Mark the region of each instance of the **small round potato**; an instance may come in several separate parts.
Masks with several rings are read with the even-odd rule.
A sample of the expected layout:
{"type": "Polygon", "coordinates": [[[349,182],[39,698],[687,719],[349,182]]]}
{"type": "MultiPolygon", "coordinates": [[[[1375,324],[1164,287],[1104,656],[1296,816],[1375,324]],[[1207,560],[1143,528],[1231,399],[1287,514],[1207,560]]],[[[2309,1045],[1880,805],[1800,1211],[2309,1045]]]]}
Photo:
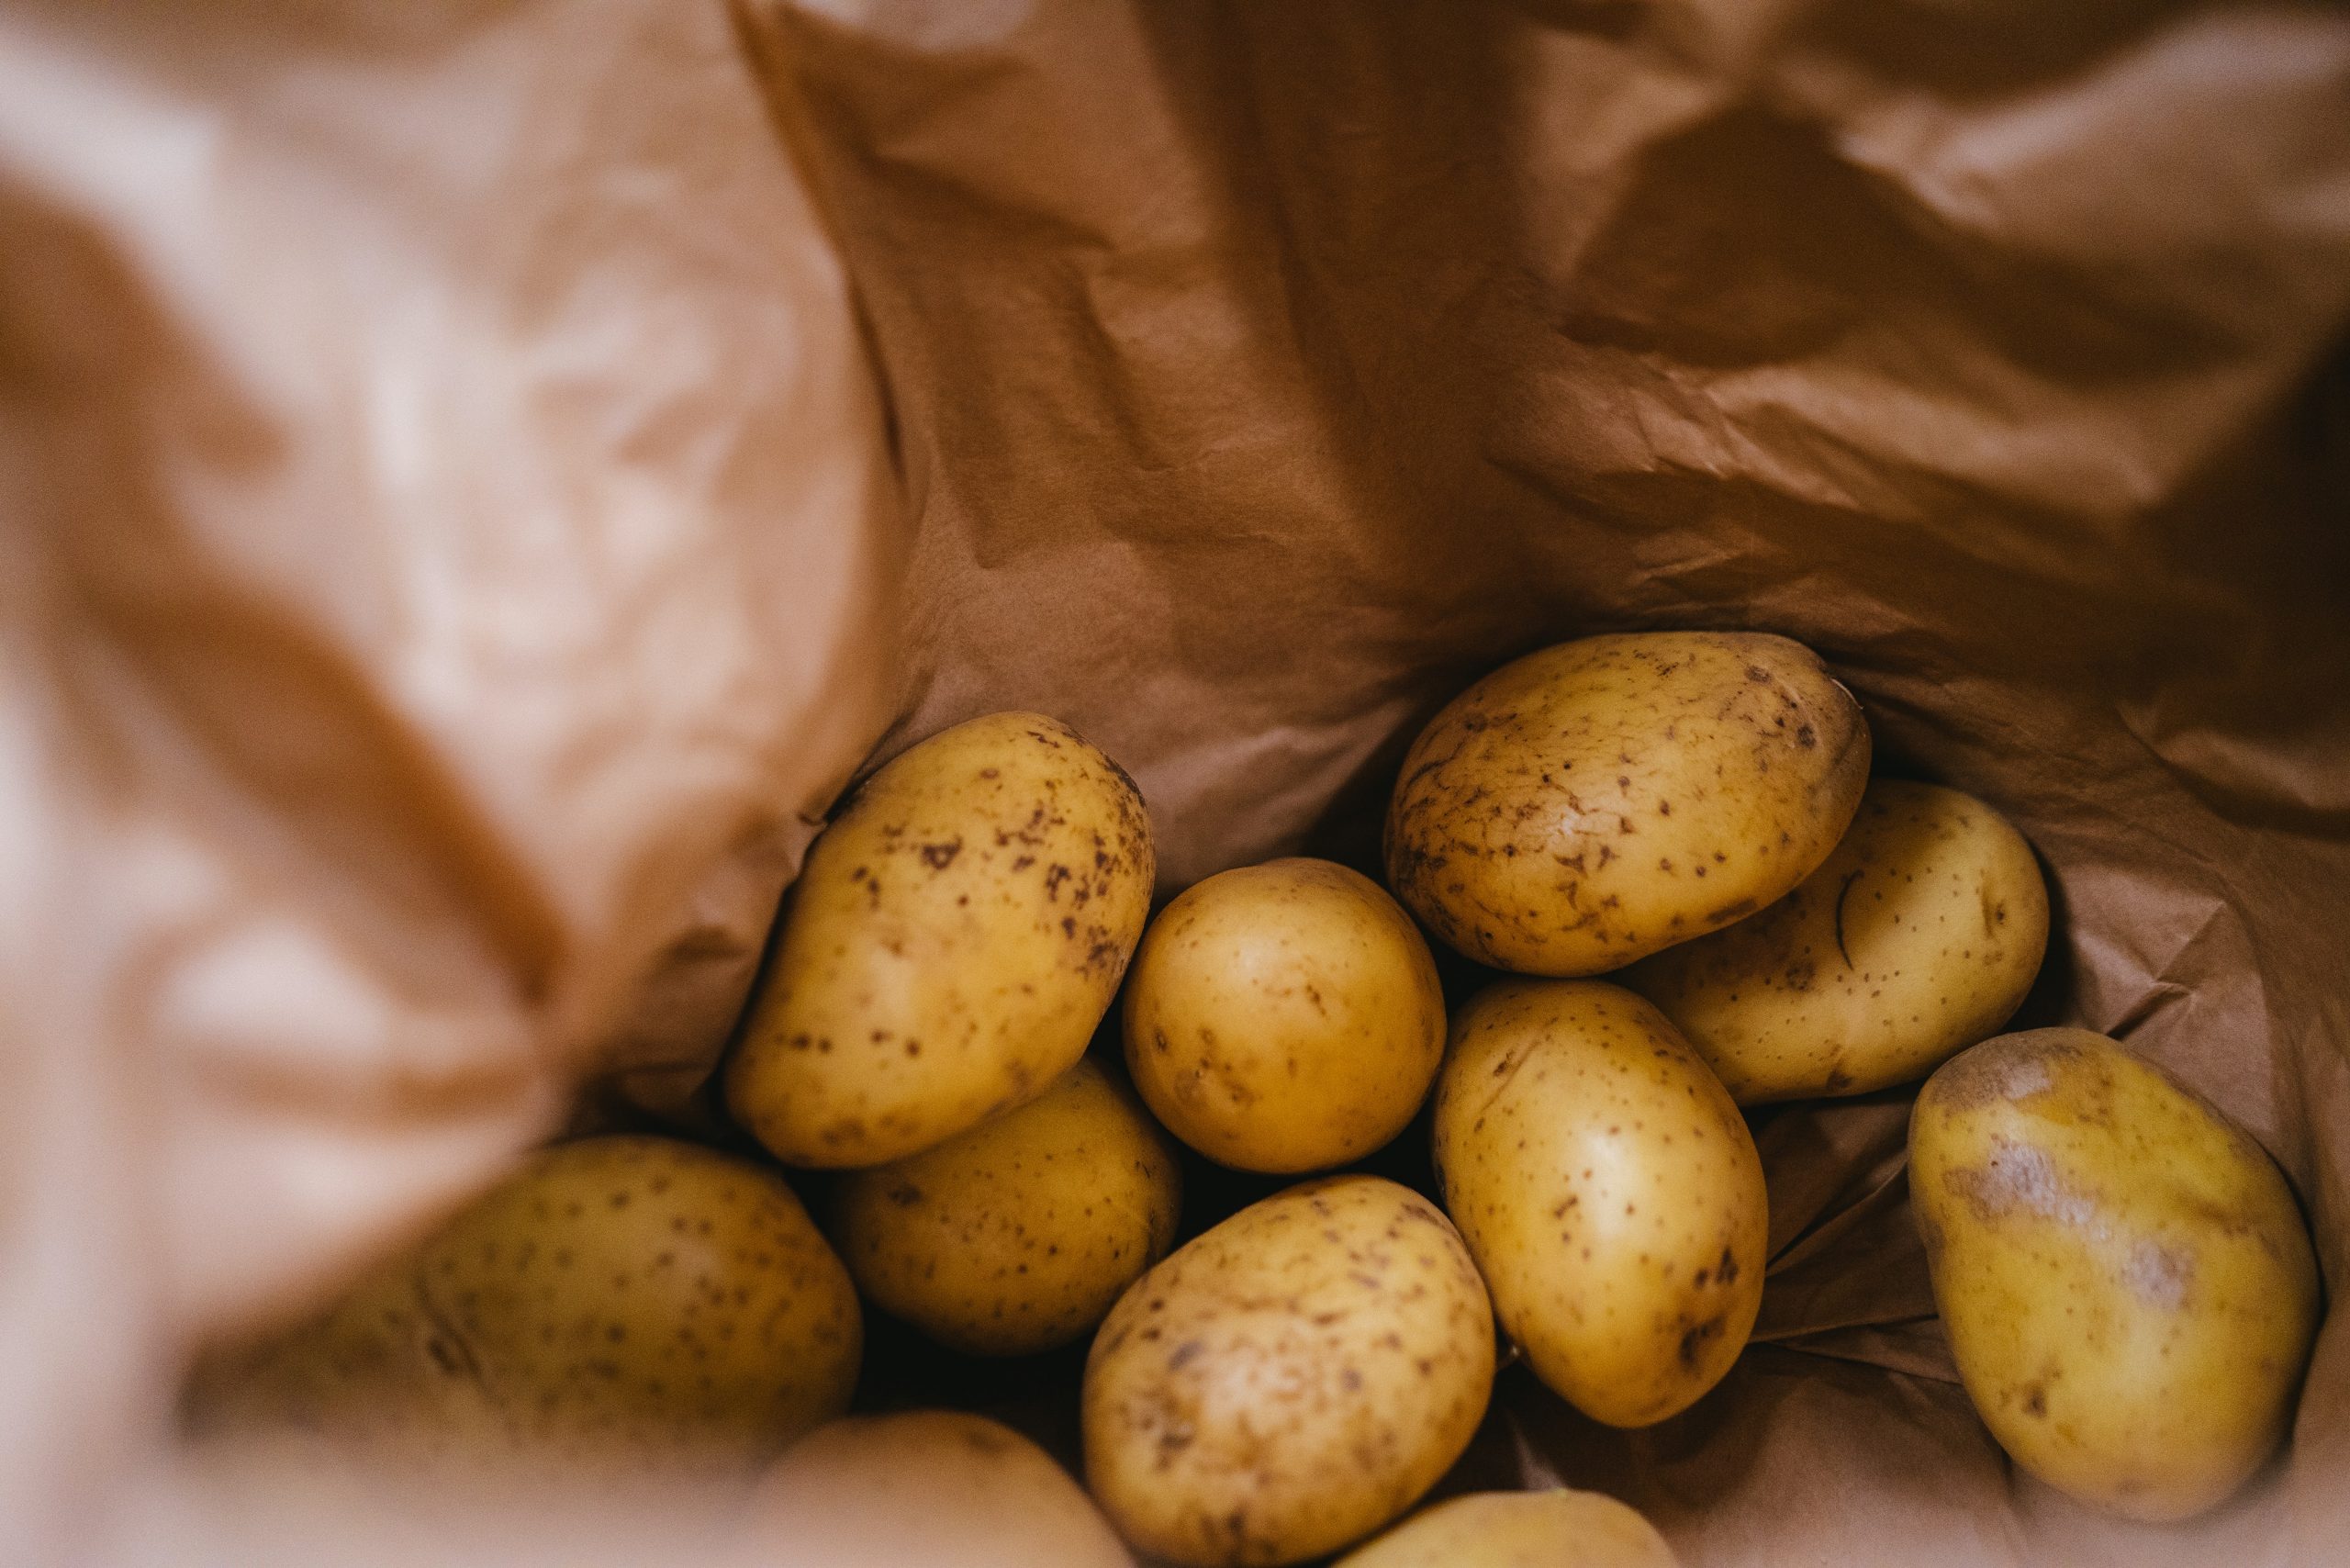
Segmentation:
{"type": "Polygon", "coordinates": [[[591,1137],[541,1152],[417,1249],[383,1265],[322,1318],[244,1357],[218,1383],[239,1424],[304,1426],[329,1437],[423,1458],[509,1451],[535,1458],[658,1469],[759,1461],[846,1407],[857,1375],[863,1326],[848,1276],[789,1188],[771,1171],[696,1146],[650,1137],[591,1137]]]}
{"type": "Polygon", "coordinates": [[[2234,1492],[2275,1449],[2285,1430],[2316,1328],[2319,1277],[2309,1237],[2286,1179],[2256,1141],[2165,1072],[2088,1031],[2058,1027],[1998,1036],[1959,1055],[1929,1080],[1911,1114],[1909,1183],[1937,1302],[1964,1388],[1994,1436],[2020,1467],[2082,1502],[2134,1518],[2169,1522],[2203,1511],[2234,1492]]]}
{"type": "Polygon", "coordinates": [[[1656,633],[1599,636],[1533,653],[1488,676],[1440,711],[1408,752],[1386,823],[1388,882],[1434,934],[1472,959],[1524,973],[1572,977],[1603,972],[1732,923],[1785,895],[1826,859],[1853,816],[1868,776],[1871,740],[1856,702],[1807,648],[1782,637],[1757,633],[1656,633]]]}
{"type": "Polygon", "coordinates": [[[1677,1568],[1677,1560],[1663,1539],[1633,1507],[1603,1494],[1561,1488],[1539,1491],[1472,1494],[1432,1506],[1339,1561],[1336,1568],[1677,1568]]]}
{"type": "Polygon", "coordinates": [[[811,1565],[922,1565],[925,1568],[1131,1568],[1132,1560],[1090,1499],[1056,1462],[1026,1438],[982,1416],[936,1410],[837,1420],[811,1434],[778,1462],[761,1484],[748,1515],[750,1531],[773,1540],[786,1562],[811,1565]]]}
{"type": "Polygon", "coordinates": [[[1339,1548],[1399,1516],[1463,1452],[1485,1409],[1494,1372],[1492,1319],[1485,1291],[1454,1229],[1431,1203],[1394,1182],[1364,1175],[1305,1182],[1252,1205],[1196,1238],[1138,1281],[1106,1318],[1089,1358],[1082,1394],[1086,1472],[1095,1495],[1129,1541],[1146,1552],[1202,1568],[1292,1562],[1339,1548]]]}
{"type": "Polygon", "coordinates": [[[1125,1051],[1137,1088],[1158,1118],[1188,1145],[1225,1165],[1264,1172],[1294,1173],[1348,1163],[1388,1143],[1408,1124],[1427,1092],[1443,1055],[1445,1022],[1439,980],[1425,941],[1405,913],[1377,885],[1352,870],[1320,859],[1292,858],[1223,872],[1190,888],[1165,909],[1144,937],[1124,1002],[1125,1051]]]}
{"type": "Polygon", "coordinates": [[[1871,1092],[1923,1076],[1950,1054],[1995,1032],[2024,1000],[2042,960],[2050,922],[2045,887],[2029,845],[2007,821],[1978,800],[1933,785],[1886,779],[1871,783],[1852,828],[1820,868],[1784,899],[1722,931],[1664,950],[1625,971],[1621,982],[1654,1001],[1712,1066],[1740,1104],[1871,1092]]]}
{"type": "Polygon", "coordinates": [[[1174,1155],[1143,1111],[1091,1060],[1081,1060],[1041,1097],[915,1156],[847,1175],[838,1191],[836,1235],[851,1273],[867,1300],[952,1349],[982,1355],[1026,1355],[1065,1343],[1095,1326],[1134,1279],[1165,1255],[1174,1238],[1181,1182],[1174,1155]]]}
{"type": "Polygon", "coordinates": [[[868,778],[814,844],[788,905],[778,946],[726,1074],[727,1103],[740,1122],[786,1164],[837,1168],[880,1164],[923,1149],[1039,1093],[1080,1058],[1111,1001],[1146,920],[1155,865],[1146,811],[1131,778],[1064,724],[1014,711],[968,721],[911,748],[868,778]]]}
{"type": "Polygon", "coordinates": [[[1445,1200],[1490,1288],[1502,1325],[1545,1383],[1593,1418],[1619,1428],[1651,1425],[1684,1409],[1723,1377],[1744,1346],[1759,1309],[1767,1248],[1767,1208],[1761,1159],[1740,1112],[1700,1058],[1652,1005],[1631,992],[1597,981],[1503,981],[1479,993],[1459,1014],[1435,1102],[1435,1152],[1445,1200]]]}

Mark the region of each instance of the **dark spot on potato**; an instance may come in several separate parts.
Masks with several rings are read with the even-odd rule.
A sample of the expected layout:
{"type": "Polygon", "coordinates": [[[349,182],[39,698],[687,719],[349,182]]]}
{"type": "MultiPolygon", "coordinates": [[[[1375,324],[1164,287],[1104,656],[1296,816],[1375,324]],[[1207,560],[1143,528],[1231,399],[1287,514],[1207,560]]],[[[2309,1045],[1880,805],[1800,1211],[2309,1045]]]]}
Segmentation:
{"type": "Polygon", "coordinates": [[[934,870],[944,870],[954,861],[963,846],[963,841],[959,836],[950,841],[922,846],[919,852],[923,861],[934,870]]]}
{"type": "Polygon", "coordinates": [[[1833,912],[1834,934],[1839,952],[1848,970],[1853,968],[1846,940],[1845,923],[1845,902],[1853,886],[1864,873],[1859,869],[1847,875],[1840,888],[1833,912]]]}
{"type": "Polygon", "coordinates": [[[1681,1337],[1678,1347],[1679,1358],[1684,1365],[1694,1371],[1701,1366],[1705,1348],[1709,1341],[1722,1334],[1724,1326],[1721,1317],[1717,1316],[1686,1328],[1681,1337]]]}
{"type": "Polygon", "coordinates": [[[2035,1383],[2027,1389],[2022,1405],[2025,1413],[2035,1417],[2043,1417],[2047,1412],[2045,1385],[2035,1383]]]}
{"type": "Polygon", "coordinates": [[[1730,1249],[1725,1246],[1717,1265],[1716,1273],[1721,1284],[1726,1287],[1734,1283],[1740,1276],[1739,1266],[1730,1249]]]}

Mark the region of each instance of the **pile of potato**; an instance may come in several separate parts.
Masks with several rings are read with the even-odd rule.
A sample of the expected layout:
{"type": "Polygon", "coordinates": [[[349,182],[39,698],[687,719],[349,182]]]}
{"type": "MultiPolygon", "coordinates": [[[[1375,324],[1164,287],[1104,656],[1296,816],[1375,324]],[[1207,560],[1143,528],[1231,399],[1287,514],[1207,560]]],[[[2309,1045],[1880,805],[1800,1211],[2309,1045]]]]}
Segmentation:
{"type": "Polygon", "coordinates": [[[1578,1492],[1465,1495],[1404,1518],[1463,1452],[1487,1407],[1501,1333],[1548,1386],[1597,1421],[1639,1428],[1684,1411],[1725,1376],[1754,1325],[1767,1270],[1765,1177],[1741,1105],[1874,1091],[1928,1075],[1910,1129],[1913,1203],[1957,1366],[1985,1421],[2019,1464],[2076,1497],[2139,1518],[2180,1518],[2228,1495],[2277,1443],[2315,1331],[2318,1273],[2293,1193],[2260,1146],[2161,1071],[2079,1029],[1993,1036],[2031,987],[2048,935],[2048,900],[2031,848],[1982,801],[1930,785],[1870,778],[1871,739],[1857,703],[1805,647],[1767,634],[1651,633],[1597,637],[1538,652],[1487,677],[1437,715],[1405,757],[1385,827],[1387,888],[1328,861],[1284,859],[1210,877],[1147,922],[1156,868],[1147,812],[1127,775],[1063,724],[1024,712],[975,719],[909,750],[868,778],[813,846],[722,1081],[733,1121],[822,1194],[821,1229],[772,1165],[665,1137],[595,1137],[551,1148],[313,1324],[212,1369],[196,1405],[207,1424],[286,1423],[398,1459],[525,1450],[588,1467],[767,1468],[747,1506],[800,1551],[897,1560],[1285,1564],[1358,1546],[1348,1564],[1670,1563],[1658,1534],[1622,1504],[1578,1492]],[[1092,1336],[1081,1392],[1085,1492],[1029,1441],[982,1417],[934,1411],[845,1419],[863,1353],[860,1300],[968,1356],[1024,1356],[1092,1336]],[[1182,1181],[1170,1137],[1226,1168],[1303,1178],[1176,1248],[1182,1181]],[[1435,1194],[1345,1169],[1395,1139],[1432,1099],[1435,1194]],[[1450,1015],[1423,928],[1494,975],[1450,1015]],[[1122,989],[1123,1067],[1085,1054],[1122,989]]]}

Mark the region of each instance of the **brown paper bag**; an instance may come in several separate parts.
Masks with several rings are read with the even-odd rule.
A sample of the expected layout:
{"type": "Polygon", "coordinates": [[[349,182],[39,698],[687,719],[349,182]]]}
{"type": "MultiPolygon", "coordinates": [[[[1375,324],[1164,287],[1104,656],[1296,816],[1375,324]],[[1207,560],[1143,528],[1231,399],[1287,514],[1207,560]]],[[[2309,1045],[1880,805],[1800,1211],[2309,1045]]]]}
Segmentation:
{"type": "MultiPolygon", "coordinates": [[[[2288,1167],[2341,1278],[2350,1137],[2350,382],[2337,349],[2350,311],[2350,15],[2320,6],[1598,4],[1292,6],[748,0],[749,36],[834,223],[870,320],[917,524],[908,594],[915,684],[891,746],[994,705],[1049,706],[1126,761],[1152,801],[1169,884],[1301,845],[1371,866],[1378,808],[1416,724],[1474,674],[1534,645],[1606,629],[1692,626],[1773,629],[1818,647],[1867,705],[1884,767],[1983,793],[2020,822],[2052,869],[2063,936],[2025,1018],[2112,1029],[2243,1117],[2288,1167]]],[[[1644,1434],[1605,1431],[1512,1372],[1483,1447],[1454,1483],[1603,1485],[1651,1513],[1690,1562],[2324,1562],[2350,1552],[2350,1370],[2338,1325],[2322,1342],[2291,1456],[2253,1497],[2195,1529],[2154,1532],[2101,1521],[2013,1475],[1965,1404],[1937,1332],[1900,1173],[1907,1093],[1764,1117],[1776,1253],[1756,1351],[1695,1411],[1644,1434]]]]}
{"type": "MultiPolygon", "coordinates": [[[[446,1558],[330,1491],[243,1535],[160,1452],[174,1366],[204,1337],[292,1310],[548,1126],[580,1078],[707,1064],[809,824],[897,703],[880,754],[989,708],[1050,709],[1126,762],[1152,801],[1167,885],[1298,846],[1368,864],[1382,796],[1416,722],[1479,671],[1546,641],[1626,626],[1766,627],[1815,644],[1865,701],[1885,766],[1982,793],[2021,824],[2052,869],[2062,937],[2026,1017],[2111,1029],[2212,1095],[2275,1150],[2311,1207],[2329,1281],[2344,1278],[2350,1153],[2350,16],[2326,4],[1198,4],[1172,0],[263,0],[207,9],[22,0],[0,22],[0,457],[12,560],[0,577],[0,865],[8,868],[0,1042],[12,1070],[0,1514],[62,1551],[175,1562],[196,1540],[315,1562],[319,1542],[446,1558]]],[[[1699,1408],[1638,1435],[1588,1425],[1514,1370],[1453,1487],[1569,1480],[1647,1509],[1690,1562],[2324,1562],[2349,1553],[2350,1349],[2328,1325],[2288,1455],[2240,1503],[2177,1532],[2114,1526],[2013,1476],[1951,1381],[1907,1218],[1898,1093],[1766,1119],[1776,1255],[1758,1347],[1699,1408]]],[[[1003,1373],[930,1383],[912,1352],[872,1371],[878,1396],[994,1404],[1065,1436],[1069,1388],[1019,1399],[1003,1373]]],[[[642,1538],[573,1526],[577,1562],[643,1560],[642,1538]]]]}

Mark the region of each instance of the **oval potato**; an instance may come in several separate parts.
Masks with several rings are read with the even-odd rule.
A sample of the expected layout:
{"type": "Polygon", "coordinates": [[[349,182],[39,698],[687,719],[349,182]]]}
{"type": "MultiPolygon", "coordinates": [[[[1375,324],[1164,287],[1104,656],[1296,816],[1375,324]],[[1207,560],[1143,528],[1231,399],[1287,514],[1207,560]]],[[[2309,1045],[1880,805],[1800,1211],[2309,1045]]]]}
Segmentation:
{"type": "Polygon", "coordinates": [[[1095,1326],[1127,1286],[1172,1245],[1180,1204],[1181,1178],[1175,1157],[1143,1111],[1091,1060],[1081,1060],[1039,1098],[906,1159],[848,1173],[838,1191],[835,1231],[850,1271],[867,1300],[952,1349],[986,1355],[1027,1355],[1069,1341],[1095,1326]]]}
{"type": "Polygon", "coordinates": [[[1147,932],[1126,989],[1123,1018],[1125,1056],[1138,1092],[1163,1124],[1189,1146],[1228,1167],[1292,1174],[1347,1163],[1384,1146],[1408,1125],[1434,1078],[1445,1045],[1444,1006],[1436,966],[1416,925],[1387,893],[1360,874],[1326,861],[1296,857],[1226,871],[1196,884],[1169,903],[1147,932]]]}
{"type": "Polygon", "coordinates": [[[1131,1568],[1132,1560],[1094,1506],[1065,1471],[1032,1441],[995,1421],[971,1414],[934,1410],[834,1420],[796,1445],[764,1478],[749,1509],[750,1538],[772,1538],[786,1562],[813,1565],[901,1564],[947,1568],[1131,1568]]]}
{"type": "Polygon", "coordinates": [[[1956,1057],[1929,1081],[1913,1108],[1909,1145],[1912,1204],[1953,1358],[1971,1399],[1998,1440],[2024,1470],[2083,1502],[2134,1518],[2168,1522],[2205,1510],[2235,1491],[2281,1440],[2316,1328],[2319,1277],[2307,1230],[2284,1177],[2258,1143],[2166,1073],[2090,1031],[2058,1027],[1998,1036],[1956,1057]]]}
{"type": "Polygon", "coordinates": [[[1502,981],[1479,993],[1458,1015],[1435,1103],[1435,1152],[1446,1204],[1490,1288],[1502,1326],[1546,1384],[1592,1417],[1616,1427],[1647,1426],[1679,1413],[1717,1383],[1742,1350],[1759,1309],[1767,1248],[1767,1207],[1761,1160],[1742,1116],[1703,1060],[1652,1005],[1629,991],[1598,981],[1502,981]]]}
{"type": "Polygon", "coordinates": [[[726,1070],[726,1101],[740,1122],[786,1164],[839,1168],[883,1163],[921,1150],[1038,1094],[1079,1058],[1111,1001],[1146,920],[1155,866],[1145,806],[1125,773],[1062,723],[1014,711],[968,721],[909,749],[868,778],[811,847],[741,1041],[726,1070]]]}
{"type": "Polygon", "coordinates": [[[631,1470],[758,1461],[848,1406],[863,1346],[861,1315],[847,1274],[789,1188],[773,1171],[695,1146],[656,1137],[606,1136],[543,1150],[420,1247],[382,1265],[323,1317],[247,1355],[220,1382],[226,1412],[243,1425],[288,1423],[361,1445],[426,1458],[508,1451],[539,1458],[625,1463],[631,1470]]]}
{"type": "Polygon", "coordinates": [[[1872,1092],[1922,1076],[1955,1051],[1995,1032],[2024,1000],[2042,960],[2050,924],[2045,886],[2029,844],[2004,818],[1976,799],[1932,785],[1882,778],[1870,784],[1851,829],[1822,866],[1785,898],[1723,930],[1656,954],[1623,972],[1620,982],[1651,999],[1696,1047],[1740,1104],[1872,1092]]]}
{"type": "Polygon", "coordinates": [[[1095,1495],[1129,1541],[1145,1551],[1202,1568],[1292,1562],[1344,1546],[1399,1515],[1441,1476],[1470,1442],[1490,1396],[1494,1368],[1492,1321],[1485,1291],[1453,1227],[1427,1200],[1392,1182],[1358,1174],[1303,1183],[1254,1204],[1197,1238],[1138,1281],[1103,1322],[1086,1366],[1082,1401],[1086,1473],[1095,1495]]]}
{"type": "Polygon", "coordinates": [[[1340,1560],[1336,1568],[1677,1568],[1677,1558],[1653,1527],[1628,1505],[1598,1493],[1556,1488],[1538,1491],[1483,1493],[1459,1496],[1430,1506],[1340,1560]]]}
{"type": "Polygon", "coordinates": [[[1604,972],[1729,924],[1781,898],[1824,861],[1852,820],[1868,777],[1871,741],[1857,703],[1808,649],[1785,638],[1759,633],[1651,633],[1593,637],[1533,653],[1487,676],[1438,712],[1408,752],[1386,822],[1388,882],[1430,931],[1471,958],[1518,972],[1564,978],[1604,972]]]}

